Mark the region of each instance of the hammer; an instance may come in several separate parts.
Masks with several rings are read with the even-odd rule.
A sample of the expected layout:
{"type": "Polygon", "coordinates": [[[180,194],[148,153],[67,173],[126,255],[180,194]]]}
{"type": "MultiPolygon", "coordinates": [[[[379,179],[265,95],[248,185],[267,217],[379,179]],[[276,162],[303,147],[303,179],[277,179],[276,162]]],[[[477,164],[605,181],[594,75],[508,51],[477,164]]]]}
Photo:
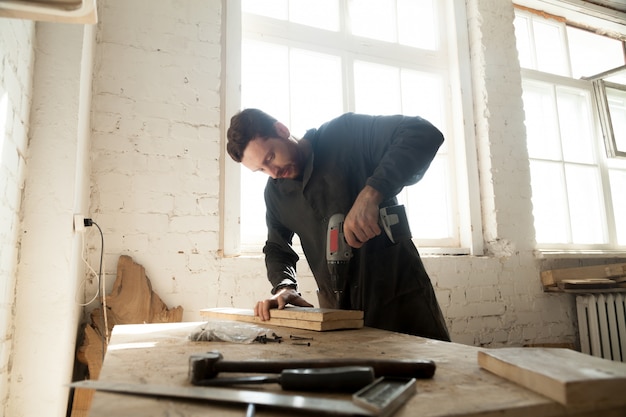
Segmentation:
{"type": "Polygon", "coordinates": [[[436,367],[435,363],[431,360],[376,359],[340,358],[310,359],[292,360],[288,359],[282,360],[259,360],[225,361],[219,351],[212,351],[205,353],[191,355],[189,359],[189,380],[192,384],[197,385],[204,380],[216,377],[221,372],[258,373],[279,373],[287,369],[312,368],[322,368],[352,366],[366,366],[372,368],[376,377],[396,377],[425,379],[433,377],[436,367]]]}

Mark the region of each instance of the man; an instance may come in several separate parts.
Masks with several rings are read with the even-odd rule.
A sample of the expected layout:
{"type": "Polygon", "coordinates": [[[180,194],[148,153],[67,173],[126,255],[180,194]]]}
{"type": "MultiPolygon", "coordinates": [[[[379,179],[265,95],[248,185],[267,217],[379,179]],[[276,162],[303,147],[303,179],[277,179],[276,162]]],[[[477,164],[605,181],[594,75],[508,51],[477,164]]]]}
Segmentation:
{"type": "Polygon", "coordinates": [[[304,253],[316,280],[320,307],[363,310],[365,326],[449,341],[448,331],[429,279],[416,248],[410,240],[393,244],[379,226],[379,208],[397,204],[396,197],[403,187],[417,182],[422,178],[443,141],[443,136],[432,124],[418,117],[394,116],[371,116],[348,113],[307,132],[301,140],[294,139],[285,125],[258,109],[246,109],[232,117],[228,133],[228,153],[236,161],[253,171],[270,175],[265,190],[266,214],[268,237],[264,250],[268,278],[272,285],[272,297],[256,303],[255,314],[263,320],[269,319],[271,308],[284,308],[287,304],[312,307],[297,291],[296,264],[299,258],[291,246],[293,234],[299,236],[304,253]],[[338,305],[332,286],[326,258],[326,242],[329,219],[336,213],[345,214],[344,231],[346,242],[354,249],[342,298],[338,305]]]}

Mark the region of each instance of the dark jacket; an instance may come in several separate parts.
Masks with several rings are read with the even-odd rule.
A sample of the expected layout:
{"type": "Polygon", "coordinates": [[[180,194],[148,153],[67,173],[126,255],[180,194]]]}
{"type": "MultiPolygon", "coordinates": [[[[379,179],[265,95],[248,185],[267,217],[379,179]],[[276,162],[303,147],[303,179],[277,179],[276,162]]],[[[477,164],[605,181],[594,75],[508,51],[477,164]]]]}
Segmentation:
{"type": "Polygon", "coordinates": [[[294,233],[299,236],[304,253],[317,282],[320,307],[364,310],[365,325],[373,327],[444,340],[449,340],[448,332],[431,284],[417,250],[411,241],[392,244],[384,233],[366,242],[362,248],[353,250],[354,255],[349,266],[348,286],[341,306],[337,306],[330,284],[330,276],[326,260],[326,239],[329,218],[336,213],[347,214],[360,191],[367,184],[383,193],[385,200],[380,207],[397,204],[395,197],[404,186],[414,184],[422,178],[443,141],[443,136],[432,124],[418,117],[397,116],[371,116],[348,113],[307,132],[302,140],[311,141],[312,153],[305,167],[302,180],[282,179],[269,179],[265,192],[267,212],[268,239],[264,248],[268,277],[275,290],[277,286],[297,282],[295,266],[299,256],[290,248],[294,233]]]}

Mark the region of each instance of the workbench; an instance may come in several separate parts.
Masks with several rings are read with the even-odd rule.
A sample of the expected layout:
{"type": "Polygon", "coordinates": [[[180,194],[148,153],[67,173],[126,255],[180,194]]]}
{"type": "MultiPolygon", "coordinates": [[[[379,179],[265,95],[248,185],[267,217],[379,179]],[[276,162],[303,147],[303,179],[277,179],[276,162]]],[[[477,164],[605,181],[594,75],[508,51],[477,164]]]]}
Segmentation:
{"type": "MultiPolygon", "coordinates": [[[[417,393],[393,415],[400,417],[459,416],[537,417],[558,416],[626,416],[626,407],[609,410],[577,409],[565,406],[480,368],[477,363],[477,355],[480,348],[454,343],[443,342],[371,328],[322,332],[259,325],[269,328],[284,339],[282,343],[193,342],[188,337],[202,322],[160,324],[122,325],[114,327],[99,380],[143,384],[168,384],[182,386],[187,385],[189,355],[216,350],[222,353],[225,360],[269,359],[360,358],[431,359],[438,367],[432,379],[417,380],[417,393]],[[310,344],[293,344],[290,335],[311,338],[310,344]]],[[[246,406],[242,404],[225,405],[198,401],[143,397],[97,391],[94,396],[89,417],[132,416],[225,417],[246,415],[246,406]]],[[[294,415],[293,411],[257,407],[256,416],[281,416],[294,415]]],[[[241,388],[267,390],[284,393],[278,384],[269,384],[261,386],[245,386],[241,388]]],[[[310,394],[315,395],[346,396],[349,400],[348,394],[310,394]]]]}

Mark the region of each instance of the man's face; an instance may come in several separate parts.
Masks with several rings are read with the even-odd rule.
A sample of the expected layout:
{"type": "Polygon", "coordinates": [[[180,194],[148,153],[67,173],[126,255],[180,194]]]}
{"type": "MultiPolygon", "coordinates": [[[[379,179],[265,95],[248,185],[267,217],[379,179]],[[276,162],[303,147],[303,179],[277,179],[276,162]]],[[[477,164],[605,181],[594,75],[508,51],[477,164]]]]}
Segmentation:
{"type": "Polygon", "coordinates": [[[302,168],[301,156],[298,147],[297,142],[289,138],[277,137],[266,138],[257,137],[249,142],[244,151],[241,163],[247,168],[255,172],[263,172],[275,179],[282,178],[294,179],[300,176],[302,168]]]}

